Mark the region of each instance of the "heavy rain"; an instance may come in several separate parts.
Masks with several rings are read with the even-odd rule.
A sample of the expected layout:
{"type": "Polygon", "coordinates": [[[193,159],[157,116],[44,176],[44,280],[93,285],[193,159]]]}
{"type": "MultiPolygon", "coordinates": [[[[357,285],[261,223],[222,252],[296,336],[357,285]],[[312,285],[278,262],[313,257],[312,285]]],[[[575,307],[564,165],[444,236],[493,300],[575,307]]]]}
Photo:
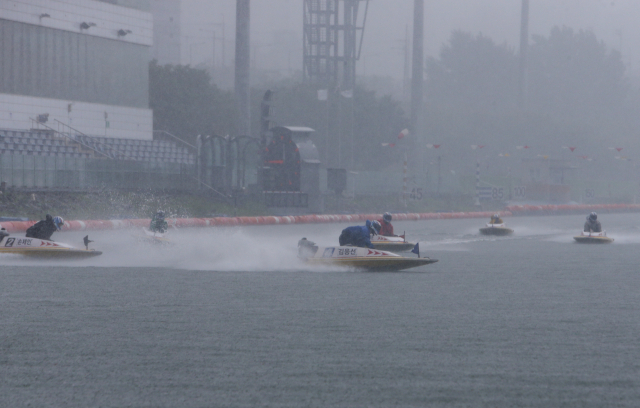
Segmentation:
{"type": "Polygon", "coordinates": [[[209,0],[0,0],[0,406],[19,406],[228,406],[448,407],[453,406],[638,406],[640,402],[636,316],[640,308],[634,247],[640,244],[640,47],[640,3],[632,0],[209,0]]]}

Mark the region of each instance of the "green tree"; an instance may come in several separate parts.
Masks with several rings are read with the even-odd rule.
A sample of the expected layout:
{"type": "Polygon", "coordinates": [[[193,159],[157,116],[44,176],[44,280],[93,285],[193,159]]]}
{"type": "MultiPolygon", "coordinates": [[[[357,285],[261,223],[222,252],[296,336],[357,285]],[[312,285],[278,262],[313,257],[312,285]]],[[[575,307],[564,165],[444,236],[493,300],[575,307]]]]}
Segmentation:
{"type": "Polygon", "coordinates": [[[218,135],[235,134],[236,124],[236,114],[233,97],[230,92],[224,92],[211,83],[211,78],[205,71],[187,66],[160,65],[154,60],[149,64],[150,76],[149,92],[150,100],[150,107],[154,113],[153,126],[155,130],[163,130],[171,133],[193,144],[197,135],[220,134],[218,135]]]}
{"type": "Polygon", "coordinates": [[[528,100],[530,109],[558,116],[568,116],[582,120],[603,120],[624,105],[629,91],[629,85],[625,75],[625,66],[618,51],[609,49],[604,42],[598,40],[593,32],[580,30],[576,32],[566,27],[554,27],[548,37],[533,35],[533,43],[530,48],[528,100]]]}
{"type": "Polygon", "coordinates": [[[475,111],[496,111],[512,108],[516,102],[517,90],[517,76],[518,60],[513,49],[504,44],[500,45],[495,44],[493,40],[481,34],[475,36],[461,31],[454,31],[448,44],[444,45],[438,58],[429,58],[427,62],[427,78],[426,95],[429,103],[456,110],[475,111]]]}
{"type": "Polygon", "coordinates": [[[546,36],[533,36],[533,42],[529,49],[527,84],[527,102],[524,110],[516,109],[518,55],[506,45],[497,45],[487,37],[455,31],[437,58],[428,60],[426,87],[427,101],[425,127],[429,138],[443,143],[486,144],[501,149],[524,144],[535,145],[542,149],[559,149],[563,145],[579,145],[583,149],[601,149],[603,136],[614,137],[619,143],[638,144],[634,136],[639,122],[637,111],[637,93],[631,91],[619,52],[609,48],[592,33],[556,27],[546,36]]]}

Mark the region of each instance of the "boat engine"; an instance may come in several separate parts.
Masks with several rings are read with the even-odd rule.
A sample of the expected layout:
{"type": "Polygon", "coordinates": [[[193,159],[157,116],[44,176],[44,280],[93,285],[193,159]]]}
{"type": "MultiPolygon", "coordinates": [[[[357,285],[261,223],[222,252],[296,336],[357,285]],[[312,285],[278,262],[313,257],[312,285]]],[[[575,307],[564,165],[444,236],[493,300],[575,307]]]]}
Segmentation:
{"type": "Polygon", "coordinates": [[[298,256],[301,258],[306,259],[314,256],[318,249],[318,246],[313,242],[306,239],[308,238],[302,238],[298,243],[298,256]]]}

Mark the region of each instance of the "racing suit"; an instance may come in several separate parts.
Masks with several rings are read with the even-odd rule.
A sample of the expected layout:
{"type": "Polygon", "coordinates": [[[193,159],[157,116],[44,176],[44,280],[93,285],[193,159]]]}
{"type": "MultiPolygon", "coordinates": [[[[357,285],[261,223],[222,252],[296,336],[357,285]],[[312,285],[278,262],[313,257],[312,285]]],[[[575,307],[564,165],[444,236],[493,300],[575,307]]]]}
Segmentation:
{"type": "Polygon", "coordinates": [[[383,219],[379,219],[378,221],[381,225],[381,229],[379,235],[386,236],[395,236],[394,231],[393,225],[389,222],[387,222],[383,219]]]}
{"type": "Polygon", "coordinates": [[[595,221],[587,220],[584,225],[584,232],[594,232],[598,233],[602,232],[602,229],[600,221],[596,220],[595,221]]]}
{"type": "Polygon", "coordinates": [[[44,221],[42,220],[33,225],[26,230],[26,238],[33,238],[45,240],[51,240],[51,237],[56,230],[57,232],[57,228],[54,223],[52,218],[49,214],[44,221]]]}
{"type": "Polygon", "coordinates": [[[375,248],[371,242],[370,237],[370,231],[368,226],[353,226],[343,229],[341,234],[339,238],[339,242],[340,246],[350,245],[360,247],[375,248]]]}
{"type": "Polygon", "coordinates": [[[3,239],[8,236],[9,236],[9,234],[6,230],[5,228],[0,228],[0,243],[2,243],[3,239]]]}
{"type": "Polygon", "coordinates": [[[168,223],[163,219],[165,218],[160,218],[156,216],[154,216],[151,221],[150,224],[149,231],[154,232],[163,233],[167,231],[168,227],[168,223]]]}

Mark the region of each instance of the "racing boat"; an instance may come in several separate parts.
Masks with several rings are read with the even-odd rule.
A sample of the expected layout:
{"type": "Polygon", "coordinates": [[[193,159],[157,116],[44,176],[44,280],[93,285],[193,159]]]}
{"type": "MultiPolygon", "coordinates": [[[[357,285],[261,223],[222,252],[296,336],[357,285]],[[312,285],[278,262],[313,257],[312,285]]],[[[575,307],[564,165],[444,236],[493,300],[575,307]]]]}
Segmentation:
{"type": "Polygon", "coordinates": [[[599,233],[593,232],[586,232],[582,231],[580,235],[574,236],[574,240],[579,243],[597,244],[601,244],[612,243],[614,239],[606,236],[606,231],[600,232],[599,233]]]}
{"type": "Polygon", "coordinates": [[[513,229],[507,228],[505,223],[499,224],[492,224],[488,223],[485,227],[479,229],[480,233],[484,235],[488,235],[503,236],[508,235],[513,233],[514,231],[513,229]]]}
{"type": "Polygon", "coordinates": [[[371,239],[371,243],[374,245],[375,249],[386,251],[397,252],[403,252],[411,250],[415,245],[415,243],[411,243],[406,241],[404,235],[400,236],[390,236],[376,235],[371,239]]]}
{"type": "Polygon", "coordinates": [[[437,259],[414,257],[406,257],[387,251],[360,247],[346,246],[318,247],[314,243],[304,238],[298,242],[298,257],[313,265],[336,266],[348,267],[368,271],[397,271],[411,268],[438,262],[437,259]]]}
{"type": "Polygon", "coordinates": [[[146,228],[142,227],[142,233],[133,235],[141,242],[146,242],[154,244],[169,244],[173,243],[166,237],[166,232],[153,232],[146,228]]]}
{"type": "Polygon", "coordinates": [[[92,249],[88,249],[88,244],[91,242],[86,235],[84,241],[85,245],[85,249],[79,248],[63,243],[33,238],[13,237],[5,233],[0,235],[0,254],[8,253],[11,254],[19,254],[27,256],[50,258],[82,258],[98,256],[103,252],[92,249]]]}

